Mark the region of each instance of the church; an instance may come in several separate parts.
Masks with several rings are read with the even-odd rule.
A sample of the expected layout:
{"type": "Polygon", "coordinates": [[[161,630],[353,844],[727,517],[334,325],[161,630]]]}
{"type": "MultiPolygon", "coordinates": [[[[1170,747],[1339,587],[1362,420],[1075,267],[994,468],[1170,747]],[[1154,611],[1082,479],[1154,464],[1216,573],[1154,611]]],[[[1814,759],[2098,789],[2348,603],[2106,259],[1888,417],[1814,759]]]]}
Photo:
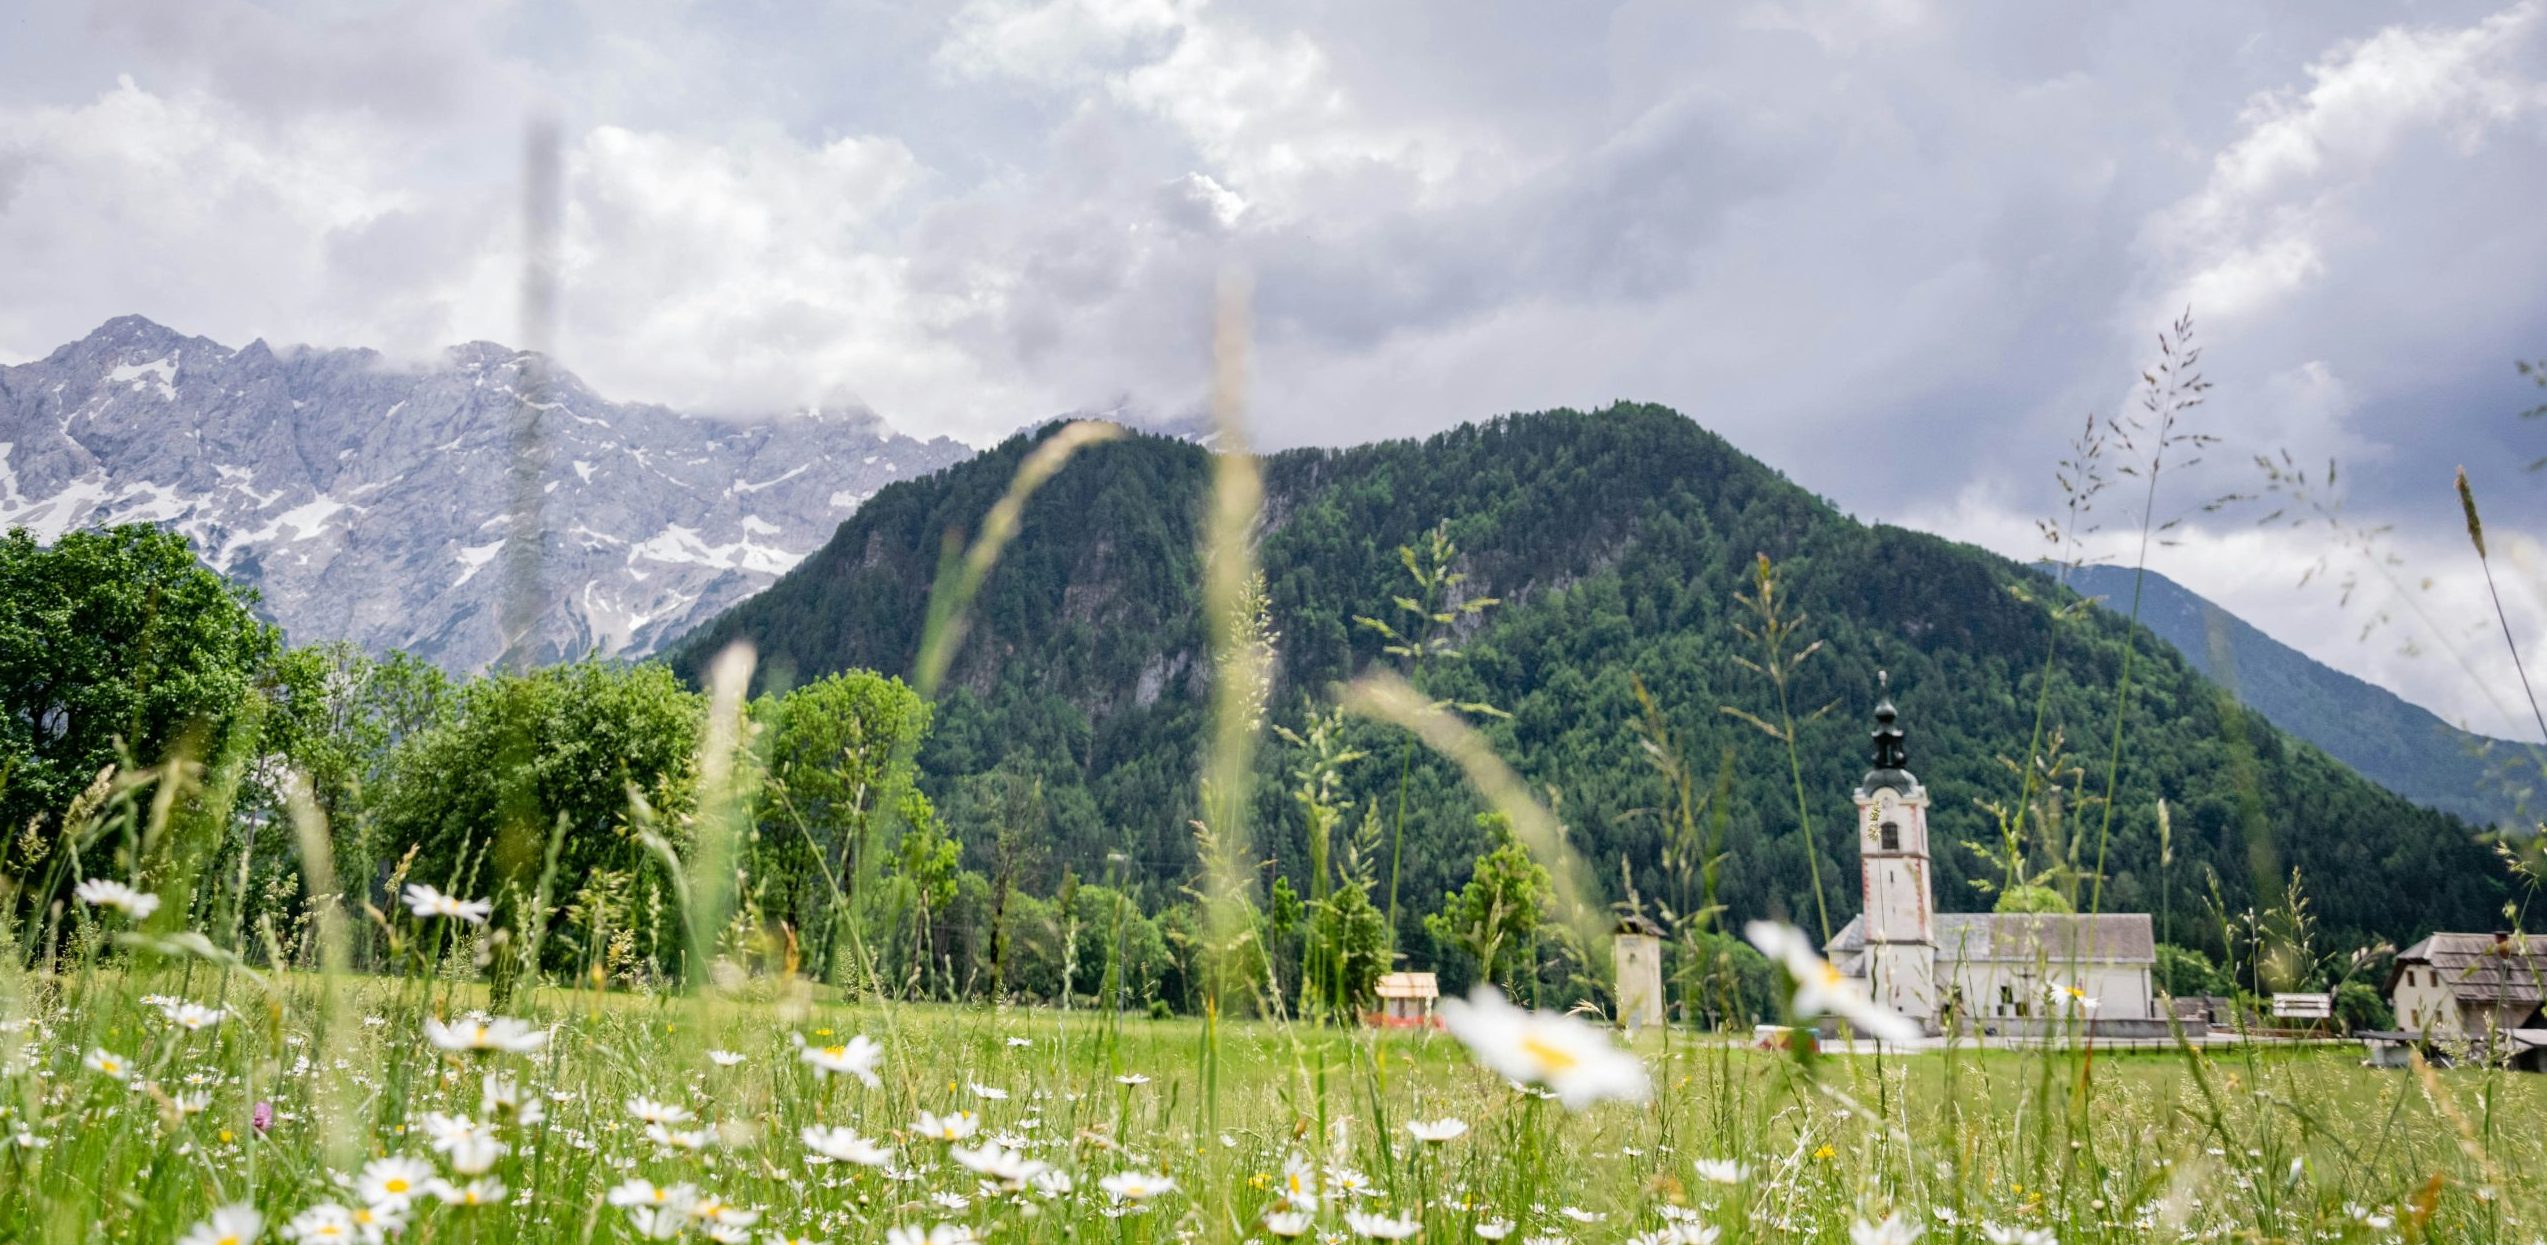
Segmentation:
{"type": "Polygon", "coordinates": [[[1931,1034],[2023,1036],[2054,1031],[2084,1019],[2094,1031],[2119,1036],[2163,1036],[2168,1031],[2152,985],[2156,949],[2149,915],[1937,913],[1933,902],[1927,790],[1908,769],[1906,732],[1897,725],[1898,712],[1887,697],[1876,708],[1872,766],[1855,791],[1863,911],[1830,940],[1825,955],[1841,973],[1865,982],[1874,1000],[1918,1022],[1931,1034]]]}

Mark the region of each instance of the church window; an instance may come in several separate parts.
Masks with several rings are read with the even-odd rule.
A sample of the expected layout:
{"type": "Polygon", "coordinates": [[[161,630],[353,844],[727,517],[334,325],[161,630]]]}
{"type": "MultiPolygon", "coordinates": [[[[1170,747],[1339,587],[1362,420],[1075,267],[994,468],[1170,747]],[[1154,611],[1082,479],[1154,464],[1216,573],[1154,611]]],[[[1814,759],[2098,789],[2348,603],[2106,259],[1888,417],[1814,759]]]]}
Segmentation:
{"type": "Polygon", "coordinates": [[[1900,839],[1898,823],[1888,820],[1880,824],[1880,841],[1881,849],[1887,851],[1900,851],[1900,839]]]}

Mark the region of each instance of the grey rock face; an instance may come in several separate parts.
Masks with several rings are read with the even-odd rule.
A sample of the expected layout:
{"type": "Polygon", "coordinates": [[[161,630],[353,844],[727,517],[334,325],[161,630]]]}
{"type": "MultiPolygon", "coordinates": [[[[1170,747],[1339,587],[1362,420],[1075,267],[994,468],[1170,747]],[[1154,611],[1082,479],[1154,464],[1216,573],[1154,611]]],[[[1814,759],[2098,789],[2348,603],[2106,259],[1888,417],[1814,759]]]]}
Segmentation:
{"type": "Polygon", "coordinates": [[[972,453],[957,441],[903,437],[867,411],[822,410],[753,421],[724,421],[604,399],[536,356],[484,342],[454,348],[430,368],[397,367],[368,350],[270,349],[261,341],[236,350],[126,316],[36,362],[0,369],[0,528],[26,527],[48,542],[67,530],[136,521],[160,523],[188,535],[208,564],[261,590],[266,611],[296,643],[345,638],[375,652],[408,650],[456,673],[484,669],[505,654],[505,601],[537,611],[524,649],[533,660],[644,653],[772,581],[831,536],[836,525],[880,486],[948,466],[972,453]],[[536,569],[505,555],[504,537],[535,492],[536,569]]]}

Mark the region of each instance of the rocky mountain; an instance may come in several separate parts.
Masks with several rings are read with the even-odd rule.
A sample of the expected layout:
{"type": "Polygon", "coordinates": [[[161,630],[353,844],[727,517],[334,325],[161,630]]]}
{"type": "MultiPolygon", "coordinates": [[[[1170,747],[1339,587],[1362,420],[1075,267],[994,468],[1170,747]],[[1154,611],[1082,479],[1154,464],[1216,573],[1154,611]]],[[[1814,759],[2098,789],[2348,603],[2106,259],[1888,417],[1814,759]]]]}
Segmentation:
{"type": "MultiPolygon", "coordinates": [[[[2418,803],[2487,824],[2535,822],[2536,788],[2547,769],[2547,753],[2535,746],[2470,733],[2374,684],[2321,664],[2161,574],[2150,572],[2143,587],[2139,621],[2182,653],[2189,664],[2283,729],[2309,741],[2373,780],[2418,803]]],[[[2112,611],[2129,611],[2133,586],[2130,568],[2093,565],[2071,571],[2069,585],[2112,611]]]]}
{"type": "Polygon", "coordinates": [[[456,672],[483,669],[504,652],[498,620],[510,580],[503,540],[532,476],[513,471],[518,460],[537,467],[538,595],[541,611],[527,647],[534,661],[598,653],[639,655],[760,589],[830,538],[835,526],[878,488],[969,457],[960,442],[903,437],[867,411],[821,410],[731,422],[604,398],[537,356],[483,341],[454,348],[426,367],[396,365],[370,350],[225,346],[128,315],[34,362],[0,368],[0,527],[25,526],[46,539],[73,528],[147,520],[186,533],[210,565],[261,590],[266,609],[296,643],[345,638],[373,651],[405,649],[456,672]]]}

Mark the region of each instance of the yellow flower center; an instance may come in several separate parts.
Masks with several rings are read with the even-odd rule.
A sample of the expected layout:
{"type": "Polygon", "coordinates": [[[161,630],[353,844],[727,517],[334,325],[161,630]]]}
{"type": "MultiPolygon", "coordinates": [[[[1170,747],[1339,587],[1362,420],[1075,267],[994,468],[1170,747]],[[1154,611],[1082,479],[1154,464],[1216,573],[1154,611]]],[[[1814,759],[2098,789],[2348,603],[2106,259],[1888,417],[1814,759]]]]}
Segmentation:
{"type": "Polygon", "coordinates": [[[409,1182],[403,1179],[393,1177],[384,1182],[384,1191],[391,1194],[401,1194],[407,1192],[410,1187],[409,1182]]]}
{"type": "Polygon", "coordinates": [[[823,1052],[826,1056],[837,1059],[845,1057],[846,1049],[845,1045],[823,1047],[823,1052]]]}
{"type": "Polygon", "coordinates": [[[1521,1046],[1540,1066],[1543,1072],[1548,1074],[1561,1073],[1580,1064],[1579,1058],[1570,1052],[1549,1043],[1534,1034],[1522,1037],[1521,1046]]]}

